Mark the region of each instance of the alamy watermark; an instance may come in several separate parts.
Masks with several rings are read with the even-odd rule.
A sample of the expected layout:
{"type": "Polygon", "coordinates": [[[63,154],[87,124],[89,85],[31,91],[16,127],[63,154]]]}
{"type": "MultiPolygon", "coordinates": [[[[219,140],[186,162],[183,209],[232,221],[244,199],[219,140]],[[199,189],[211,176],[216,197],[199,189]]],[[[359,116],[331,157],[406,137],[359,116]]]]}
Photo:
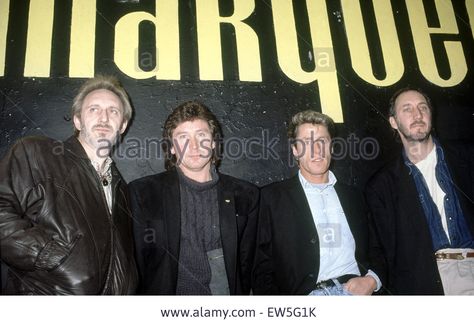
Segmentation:
{"type": "MultiPolygon", "coordinates": [[[[215,140],[215,148],[211,149],[209,140],[202,140],[199,145],[203,157],[211,156],[213,151],[223,160],[237,161],[242,160],[288,160],[291,166],[308,152],[311,157],[326,157],[329,150],[331,160],[373,160],[378,156],[380,149],[379,143],[375,138],[369,137],[359,138],[354,134],[350,134],[346,137],[335,137],[330,142],[329,147],[325,146],[324,141],[313,136],[308,140],[295,140],[281,139],[271,135],[269,130],[264,130],[260,135],[247,138],[234,136],[224,139],[215,140]],[[299,151],[294,152],[295,146],[299,151]]],[[[113,150],[115,159],[132,160],[163,160],[170,156],[169,151],[173,145],[170,140],[153,137],[140,138],[130,137],[123,140],[120,144],[114,145],[107,139],[98,140],[101,147],[96,150],[98,155],[106,156],[113,150]]],[[[187,150],[189,143],[185,143],[181,148],[175,145],[174,149],[178,159],[183,157],[187,150]]],[[[64,154],[63,144],[58,142],[57,146],[52,149],[54,154],[64,154]]]]}

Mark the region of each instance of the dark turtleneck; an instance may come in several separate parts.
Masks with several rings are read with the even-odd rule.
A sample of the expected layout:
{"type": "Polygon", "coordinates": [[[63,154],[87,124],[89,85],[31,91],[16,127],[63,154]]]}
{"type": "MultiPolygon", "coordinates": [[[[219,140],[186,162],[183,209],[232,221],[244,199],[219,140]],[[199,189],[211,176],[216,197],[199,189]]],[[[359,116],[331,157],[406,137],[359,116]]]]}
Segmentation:
{"type": "Polygon", "coordinates": [[[222,248],[221,244],[219,224],[219,215],[217,191],[217,185],[219,177],[213,165],[211,168],[211,180],[207,182],[201,183],[193,180],[185,176],[179,168],[178,170],[180,189],[181,221],[181,234],[179,258],[178,274],[176,294],[181,295],[209,295],[212,293],[209,287],[212,277],[212,273],[208,258],[208,252],[214,250],[222,248]]]}

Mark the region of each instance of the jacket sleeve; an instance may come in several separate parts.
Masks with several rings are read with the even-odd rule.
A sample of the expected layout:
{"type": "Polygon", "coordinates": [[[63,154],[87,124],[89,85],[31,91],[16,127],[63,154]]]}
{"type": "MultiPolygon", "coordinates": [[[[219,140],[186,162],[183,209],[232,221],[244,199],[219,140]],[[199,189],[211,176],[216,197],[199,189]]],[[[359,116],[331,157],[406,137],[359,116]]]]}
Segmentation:
{"type": "Polygon", "coordinates": [[[132,217],[133,229],[135,248],[135,256],[136,264],[138,269],[139,277],[139,283],[137,291],[139,293],[143,291],[143,287],[145,267],[144,257],[143,252],[145,248],[145,236],[147,225],[144,218],[142,211],[142,207],[138,193],[138,189],[136,185],[132,181],[128,186],[130,201],[130,205],[132,217]]]}
{"type": "Polygon", "coordinates": [[[240,248],[240,261],[242,280],[242,291],[250,292],[252,283],[251,282],[252,271],[255,253],[256,238],[258,214],[259,195],[259,191],[255,186],[254,192],[248,194],[250,206],[248,214],[247,223],[240,242],[242,246],[240,248]]]}
{"type": "Polygon", "coordinates": [[[24,271],[45,270],[50,270],[59,265],[68,253],[72,246],[54,239],[38,224],[37,220],[43,204],[44,186],[34,180],[33,172],[36,168],[32,166],[30,160],[34,160],[34,156],[28,156],[26,146],[22,139],[14,146],[0,162],[0,257],[10,267],[24,271]]]}
{"type": "Polygon", "coordinates": [[[265,201],[263,192],[261,195],[258,217],[256,252],[254,262],[252,278],[252,287],[254,295],[275,295],[280,294],[274,280],[274,271],[275,273],[274,263],[272,257],[272,237],[271,216],[270,209],[265,201]]]}
{"type": "Polygon", "coordinates": [[[373,186],[369,185],[366,189],[366,197],[368,206],[370,211],[369,217],[369,256],[372,270],[377,274],[382,283],[382,287],[379,293],[382,293],[387,290],[388,284],[388,263],[389,249],[393,249],[394,238],[394,230],[390,228],[389,224],[391,215],[390,214],[386,204],[386,199],[384,199],[384,193],[373,186]]]}

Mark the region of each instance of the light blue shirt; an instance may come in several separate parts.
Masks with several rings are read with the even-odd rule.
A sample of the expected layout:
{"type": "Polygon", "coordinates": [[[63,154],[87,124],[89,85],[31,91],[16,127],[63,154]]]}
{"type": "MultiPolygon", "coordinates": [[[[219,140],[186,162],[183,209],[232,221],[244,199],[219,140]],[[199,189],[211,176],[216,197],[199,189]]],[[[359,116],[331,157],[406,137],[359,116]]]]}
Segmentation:
{"type": "MultiPolygon", "coordinates": [[[[307,181],[299,170],[299,178],[308,202],[312,215],[319,239],[320,266],[318,278],[318,282],[339,277],[348,274],[361,275],[355,258],[355,241],[349,226],[344,212],[334,186],[338,182],[332,171],[329,171],[329,179],[328,183],[318,184],[314,184],[307,181]]],[[[368,274],[374,277],[377,282],[377,287],[376,292],[380,287],[380,281],[374,272],[369,270],[368,274]]]]}

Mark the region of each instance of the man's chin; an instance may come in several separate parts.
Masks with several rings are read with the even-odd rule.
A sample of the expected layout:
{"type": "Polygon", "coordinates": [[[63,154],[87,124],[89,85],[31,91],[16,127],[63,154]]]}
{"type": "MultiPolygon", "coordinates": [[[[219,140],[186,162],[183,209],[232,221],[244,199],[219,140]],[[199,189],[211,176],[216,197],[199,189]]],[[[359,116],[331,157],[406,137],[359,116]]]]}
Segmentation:
{"type": "Polygon", "coordinates": [[[206,159],[201,157],[202,158],[196,159],[189,159],[191,158],[186,159],[184,163],[189,167],[192,168],[201,168],[206,166],[210,161],[210,159],[206,159]]]}
{"type": "Polygon", "coordinates": [[[423,142],[429,139],[430,134],[428,133],[424,134],[416,134],[408,137],[407,140],[413,142],[423,142]]]}
{"type": "Polygon", "coordinates": [[[99,150],[102,149],[108,149],[108,150],[112,149],[115,144],[115,140],[105,139],[107,138],[102,138],[97,140],[96,140],[95,144],[97,149],[99,150]]]}
{"type": "Polygon", "coordinates": [[[400,130],[401,134],[405,139],[406,141],[411,142],[423,142],[429,139],[430,135],[431,135],[430,131],[422,130],[424,131],[406,131],[400,130]]]}

